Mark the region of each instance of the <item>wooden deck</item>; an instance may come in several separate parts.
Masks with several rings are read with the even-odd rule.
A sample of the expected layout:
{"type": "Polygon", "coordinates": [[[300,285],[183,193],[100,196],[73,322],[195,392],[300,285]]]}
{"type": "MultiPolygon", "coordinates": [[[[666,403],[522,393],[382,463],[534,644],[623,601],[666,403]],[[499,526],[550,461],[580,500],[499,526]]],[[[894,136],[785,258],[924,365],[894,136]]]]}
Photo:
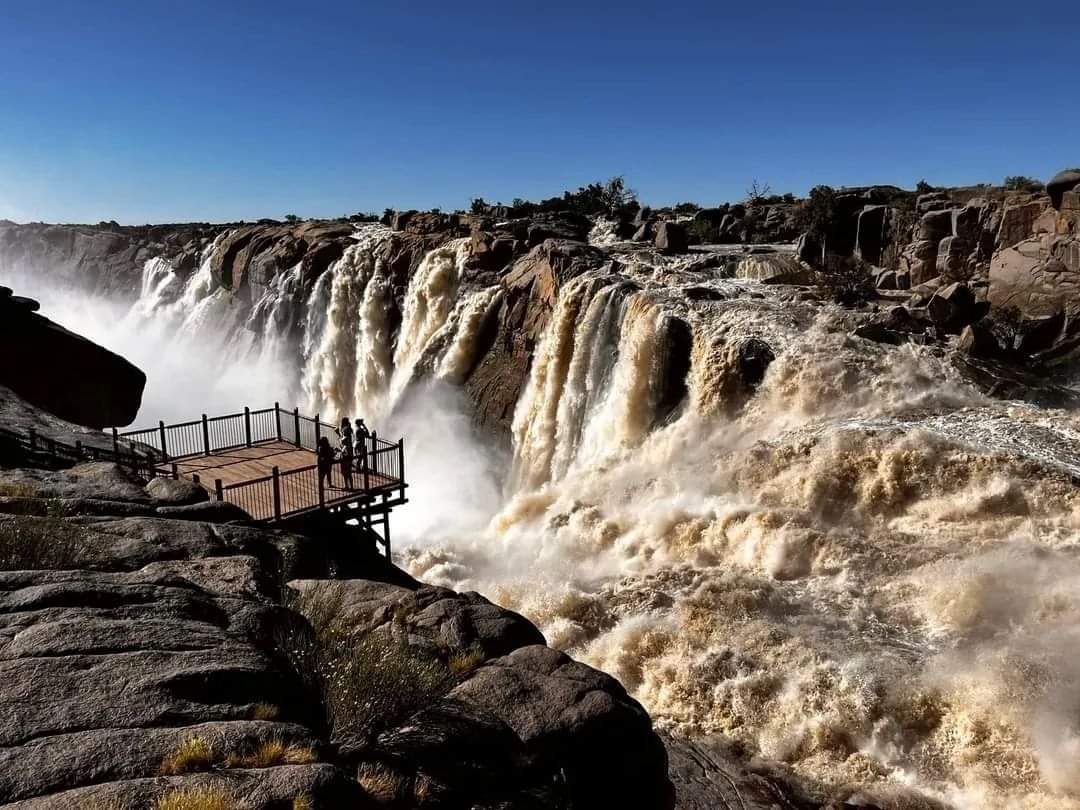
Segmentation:
{"type": "Polygon", "coordinates": [[[338,504],[366,500],[386,492],[388,488],[401,487],[401,481],[369,470],[366,474],[354,469],[351,482],[346,480],[342,464],[334,463],[328,483],[320,494],[315,452],[283,441],[275,441],[252,446],[218,451],[208,455],[183,458],[175,462],[178,477],[197,481],[213,495],[220,480],[223,499],[242,507],[257,520],[275,519],[275,507],[280,515],[297,514],[338,504]],[[278,475],[277,507],[274,499],[273,482],[275,467],[278,475]]]}
{"type": "Polygon", "coordinates": [[[276,523],[307,518],[309,513],[323,512],[348,524],[359,525],[363,533],[381,543],[390,558],[389,512],[406,503],[404,438],[388,442],[373,432],[363,440],[358,440],[353,470],[335,461],[328,480],[319,476],[315,449],[324,438],[335,451],[340,447],[335,427],[295,410],[286,411],[276,402],[272,407],[210,417],[203,414],[200,419],[119,433],[114,429],[112,456],[140,463],[150,474],[195,480],[217,500],[235,504],[257,521],[276,523]]]}

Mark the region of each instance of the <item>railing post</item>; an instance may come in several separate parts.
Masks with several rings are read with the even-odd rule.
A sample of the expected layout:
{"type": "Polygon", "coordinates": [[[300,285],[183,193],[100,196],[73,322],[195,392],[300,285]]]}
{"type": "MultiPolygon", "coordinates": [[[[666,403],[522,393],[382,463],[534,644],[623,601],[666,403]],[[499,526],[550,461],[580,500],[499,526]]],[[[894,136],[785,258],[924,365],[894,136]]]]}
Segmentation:
{"type": "Polygon", "coordinates": [[[249,407],[245,405],[244,410],[245,434],[246,447],[251,447],[252,443],[251,434],[250,411],[249,407]]]}
{"type": "Polygon", "coordinates": [[[379,449],[378,444],[377,431],[372,430],[371,434],[372,454],[372,465],[376,474],[380,474],[378,469],[379,463],[379,449]]]}
{"type": "Polygon", "coordinates": [[[399,439],[398,447],[399,475],[399,481],[405,481],[405,472],[404,439],[403,437],[399,439]]]}
{"type": "Polygon", "coordinates": [[[368,450],[366,445],[366,441],[361,441],[361,460],[363,479],[364,489],[366,495],[370,490],[370,482],[368,458],[368,450]]]}
{"type": "Polygon", "coordinates": [[[279,466],[273,466],[272,471],[273,497],[274,503],[274,515],[275,519],[280,520],[281,516],[280,477],[279,470],[279,466]]]}
{"type": "Polygon", "coordinates": [[[316,413],[314,417],[314,425],[315,447],[316,452],[318,452],[321,435],[321,429],[320,414],[316,413]]]}
{"type": "Polygon", "coordinates": [[[215,491],[216,497],[218,501],[223,501],[223,485],[221,479],[215,479],[215,491]]]}
{"type": "Polygon", "coordinates": [[[168,456],[166,444],[166,427],[164,421],[159,421],[160,441],[162,457],[163,462],[168,460],[168,456]]]}
{"type": "Polygon", "coordinates": [[[207,416],[204,412],[201,417],[202,430],[204,449],[204,455],[209,456],[211,452],[209,437],[208,422],[207,416]]]}
{"type": "Polygon", "coordinates": [[[276,432],[276,439],[281,442],[282,436],[281,418],[280,420],[281,411],[279,403],[275,401],[274,405],[274,409],[276,432]]]}
{"type": "Polygon", "coordinates": [[[174,461],[171,465],[171,470],[173,480],[179,480],[179,475],[178,466],[174,461]]]}
{"type": "Polygon", "coordinates": [[[119,437],[117,428],[113,426],[112,430],[113,450],[114,456],[118,462],[120,458],[119,443],[119,437]]]}
{"type": "Polygon", "coordinates": [[[298,407],[294,409],[295,441],[297,448],[302,447],[300,432],[300,420],[299,411],[298,407]]]}
{"type": "Polygon", "coordinates": [[[324,509],[325,503],[325,495],[322,470],[317,466],[316,468],[316,472],[318,479],[318,485],[319,507],[324,509]]]}

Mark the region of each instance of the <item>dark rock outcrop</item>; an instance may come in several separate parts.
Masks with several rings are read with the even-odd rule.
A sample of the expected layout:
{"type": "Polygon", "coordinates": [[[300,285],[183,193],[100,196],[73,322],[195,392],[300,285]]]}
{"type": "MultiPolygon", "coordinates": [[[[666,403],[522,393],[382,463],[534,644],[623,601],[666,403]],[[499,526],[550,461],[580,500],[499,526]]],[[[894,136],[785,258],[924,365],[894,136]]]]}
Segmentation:
{"type": "Polygon", "coordinates": [[[137,414],[146,380],[144,373],[123,358],[43,317],[4,288],[0,288],[0,382],[29,402],[71,422],[89,427],[123,426],[132,422],[137,414]]]}

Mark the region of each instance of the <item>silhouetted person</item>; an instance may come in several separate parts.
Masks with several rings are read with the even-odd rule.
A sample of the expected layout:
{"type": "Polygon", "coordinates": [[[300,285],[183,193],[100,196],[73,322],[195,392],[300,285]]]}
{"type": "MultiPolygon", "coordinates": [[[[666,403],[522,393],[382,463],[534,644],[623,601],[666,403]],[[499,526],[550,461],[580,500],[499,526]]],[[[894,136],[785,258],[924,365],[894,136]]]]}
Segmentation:
{"type": "Polygon", "coordinates": [[[344,481],[345,487],[350,490],[353,489],[353,477],[352,479],[354,459],[352,443],[351,442],[344,442],[340,454],[340,466],[344,481]]]}
{"type": "Polygon", "coordinates": [[[349,449],[349,455],[352,456],[353,452],[353,446],[354,436],[352,427],[347,417],[343,417],[340,426],[337,431],[340,438],[343,450],[347,446],[349,449]]]}
{"type": "Polygon", "coordinates": [[[357,440],[366,444],[371,435],[370,432],[365,424],[363,419],[358,419],[354,422],[356,423],[355,433],[357,440]]]}
{"type": "Polygon", "coordinates": [[[320,484],[325,487],[329,487],[331,482],[331,473],[335,459],[334,455],[334,451],[327,437],[323,436],[319,438],[317,449],[317,464],[320,484]]]}

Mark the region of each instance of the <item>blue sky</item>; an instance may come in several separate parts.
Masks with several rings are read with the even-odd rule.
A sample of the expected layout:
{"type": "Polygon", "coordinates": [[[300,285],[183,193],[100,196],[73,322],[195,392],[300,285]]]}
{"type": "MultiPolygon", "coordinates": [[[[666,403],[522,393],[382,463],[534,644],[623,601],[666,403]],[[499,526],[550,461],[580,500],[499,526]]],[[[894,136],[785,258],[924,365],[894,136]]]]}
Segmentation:
{"type": "Polygon", "coordinates": [[[756,2],[726,3],[412,2],[104,2],[6,3],[0,21],[0,216],[18,220],[154,222],[335,215],[387,207],[463,208],[474,195],[490,200],[547,197],[589,181],[622,173],[645,200],[659,205],[688,199],[708,203],[740,198],[753,179],[800,194],[816,183],[972,184],[1022,172],[1045,179],[1061,168],[1080,163],[1080,109],[1074,64],[1075,32],[1058,15],[996,2],[756,2]]]}

